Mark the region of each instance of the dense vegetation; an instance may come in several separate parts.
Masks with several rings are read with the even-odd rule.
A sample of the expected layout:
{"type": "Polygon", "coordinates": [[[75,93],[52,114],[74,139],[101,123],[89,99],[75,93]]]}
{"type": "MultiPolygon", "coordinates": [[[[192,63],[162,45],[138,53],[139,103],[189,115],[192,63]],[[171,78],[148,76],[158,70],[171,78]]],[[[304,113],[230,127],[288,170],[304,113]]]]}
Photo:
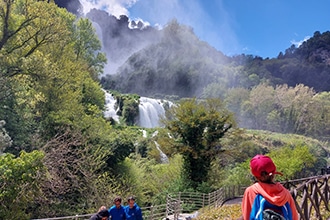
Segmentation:
{"type": "MultiPolygon", "coordinates": [[[[95,212],[100,205],[110,206],[114,195],[126,196],[134,194],[141,206],[165,203],[167,192],[190,191],[208,192],[227,184],[251,184],[247,163],[248,159],[258,153],[270,154],[288,179],[319,173],[319,169],[327,165],[328,144],[305,136],[280,134],[274,132],[289,132],[326,140],[328,136],[329,112],[329,93],[320,89],[315,90],[302,84],[292,87],[274,84],[273,78],[262,77],[258,70],[251,75],[240,63],[250,56],[228,58],[197,39],[190,28],[183,27],[173,20],[163,31],[158,43],[144,50],[146,56],[160,57],[163,63],[154,63],[157,67],[166,66],[165,71],[150,69],[141,55],[135,54],[127,62],[139,67],[130,81],[126,79],[130,74],[128,66],[123,66],[122,83],[116,82],[119,86],[129,86],[134,83],[141,85],[141,93],[131,95],[115,93],[121,117],[120,123],[104,119],[103,114],[105,97],[99,79],[106,63],[106,57],[90,20],[74,16],[66,10],[58,7],[52,1],[18,0],[14,1],[0,1],[0,179],[0,219],[27,219],[69,215],[95,212]],[[162,128],[143,129],[134,125],[133,120],[137,113],[138,96],[148,93],[164,97],[169,95],[181,101],[168,111],[162,128]],[[157,145],[169,157],[167,162],[162,161],[157,145]],[[241,127],[268,130],[262,131],[245,130],[241,127]],[[141,77],[152,84],[139,82],[141,77]],[[163,55],[158,48],[170,53],[163,55]],[[194,41],[185,41],[194,35],[194,41]]],[[[102,81],[107,89],[122,89],[110,87],[112,79],[102,81]]],[[[257,60],[265,64],[268,60],[252,58],[250,64],[254,67],[257,60]]],[[[280,59],[292,59],[287,52],[280,59]]],[[[314,35],[323,39],[325,35],[314,35]]],[[[121,22],[128,22],[122,17],[121,22]]]]}

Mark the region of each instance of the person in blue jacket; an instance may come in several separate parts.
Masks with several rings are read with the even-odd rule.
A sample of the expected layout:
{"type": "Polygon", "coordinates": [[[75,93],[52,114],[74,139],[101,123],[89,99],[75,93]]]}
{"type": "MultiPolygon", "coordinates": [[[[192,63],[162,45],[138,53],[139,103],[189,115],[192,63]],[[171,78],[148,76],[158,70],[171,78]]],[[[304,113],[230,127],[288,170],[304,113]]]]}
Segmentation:
{"type": "Polygon", "coordinates": [[[121,197],[116,197],[114,200],[114,204],[113,206],[109,208],[109,220],[126,220],[126,215],[124,210],[124,206],[121,205],[121,197]]]}
{"type": "Polygon", "coordinates": [[[128,203],[128,205],[124,207],[126,215],[126,219],[129,220],[143,220],[141,208],[135,203],[135,199],[132,195],[131,197],[129,197],[127,201],[128,203]]]}

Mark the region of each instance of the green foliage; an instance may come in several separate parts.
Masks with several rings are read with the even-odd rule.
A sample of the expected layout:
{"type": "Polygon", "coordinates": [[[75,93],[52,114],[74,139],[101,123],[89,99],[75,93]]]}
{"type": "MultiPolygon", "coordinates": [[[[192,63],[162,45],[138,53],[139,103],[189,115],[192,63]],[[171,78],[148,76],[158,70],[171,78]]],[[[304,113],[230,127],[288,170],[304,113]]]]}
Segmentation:
{"type": "Polygon", "coordinates": [[[50,138],[57,133],[57,130],[61,130],[61,126],[73,125],[75,121],[79,121],[84,114],[96,114],[100,115],[103,104],[100,88],[93,80],[100,72],[104,60],[98,58],[98,50],[100,50],[100,44],[89,21],[85,19],[80,19],[75,23],[75,17],[64,9],[60,9],[53,3],[29,0],[30,1],[11,1],[4,3],[12,10],[4,11],[9,15],[1,17],[0,25],[8,23],[1,37],[3,44],[0,51],[0,55],[8,58],[1,60],[1,76],[8,85],[9,92],[15,100],[9,102],[10,106],[18,119],[27,123],[15,125],[13,118],[5,118],[9,125],[10,136],[20,137],[20,132],[25,132],[25,140],[14,140],[14,147],[30,150],[29,145],[33,140],[33,132],[42,131],[42,135],[45,139],[50,138]],[[21,146],[15,145],[24,142],[28,142],[21,146]],[[19,128],[20,127],[27,128],[27,132],[19,128]],[[79,45],[79,51],[75,46],[79,45]]]}
{"type": "MultiPolygon", "coordinates": [[[[277,149],[273,150],[267,155],[271,157],[277,167],[277,171],[282,172],[284,176],[277,175],[276,178],[277,181],[283,181],[288,179],[292,179],[304,177],[308,171],[308,168],[315,166],[316,158],[310,151],[310,149],[305,145],[303,146],[298,143],[294,146],[289,146],[287,145],[277,149]]],[[[250,158],[245,161],[245,162],[229,168],[226,173],[227,177],[223,184],[229,186],[235,183],[239,185],[249,185],[252,183],[253,177],[250,173],[250,158]]]]}
{"type": "Polygon", "coordinates": [[[53,2],[29,0],[25,1],[18,0],[0,3],[3,10],[0,19],[0,25],[2,29],[0,36],[0,83],[3,89],[0,93],[0,118],[6,121],[6,130],[13,141],[12,147],[6,148],[6,152],[12,152],[18,155],[21,150],[31,151],[35,149],[43,149],[46,155],[43,162],[49,171],[49,181],[43,182],[42,189],[46,198],[38,199],[30,193],[32,199],[36,199],[36,205],[24,204],[20,207],[31,206],[26,215],[51,217],[50,216],[71,214],[93,208],[100,203],[98,198],[100,194],[93,189],[106,189],[107,184],[102,178],[98,178],[101,172],[108,171],[106,160],[112,155],[111,136],[113,132],[110,125],[103,119],[102,111],[104,107],[104,94],[96,80],[105,62],[104,56],[100,52],[101,46],[92,27],[91,22],[86,19],[78,19],[64,9],[58,8],[53,2]]]}
{"type": "Polygon", "coordinates": [[[272,109],[274,109],[274,97],[273,92],[274,94],[274,90],[272,87],[265,84],[260,84],[252,89],[250,93],[249,100],[245,101],[242,107],[243,115],[244,116],[246,115],[252,122],[252,124],[250,125],[252,129],[258,128],[262,129],[266,129],[267,123],[265,123],[267,116],[272,109]]]}
{"type": "Polygon", "coordinates": [[[273,160],[277,167],[277,170],[283,173],[285,176],[278,176],[278,180],[292,179],[301,177],[301,173],[306,175],[307,168],[313,167],[317,159],[311,153],[308,147],[299,145],[292,148],[289,146],[285,146],[278,150],[270,152],[269,155],[273,160]]]}
{"type": "MultiPolygon", "coordinates": [[[[265,154],[280,148],[284,146],[290,146],[293,148],[296,146],[308,146],[310,151],[318,160],[313,168],[309,168],[307,172],[311,172],[313,175],[317,175],[321,168],[323,168],[326,166],[326,162],[324,161],[327,156],[326,156],[330,150],[329,146],[327,142],[322,142],[316,139],[311,138],[304,136],[292,134],[284,134],[266,131],[256,130],[246,130],[246,134],[245,138],[247,138],[253,141],[254,145],[266,150],[262,152],[257,152],[260,153],[265,154]]],[[[308,175],[308,173],[305,174],[308,175]]]]}
{"type": "Polygon", "coordinates": [[[248,120],[244,117],[242,112],[243,110],[242,106],[245,101],[248,100],[250,91],[244,88],[233,88],[228,91],[224,100],[224,103],[225,101],[227,107],[230,111],[235,113],[236,121],[241,125],[247,124],[246,123],[245,121],[248,120]]]}
{"type": "Polygon", "coordinates": [[[235,124],[231,117],[231,115],[227,110],[223,108],[222,103],[218,100],[206,100],[208,101],[198,103],[196,99],[182,101],[179,105],[173,107],[170,111],[173,117],[170,119],[164,121],[164,123],[174,137],[178,139],[177,149],[184,157],[184,175],[187,181],[191,181],[192,187],[196,188],[198,184],[205,182],[205,178],[209,169],[211,161],[221,150],[220,140],[229,129],[235,124]]]}
{"type": "Polygon", "coordinates": [[[224,98],[224,96],[226,93],[226,85],[223,85],[223,83],[210,83],[210,84],[206,86],[203,90],[202,98],[224,98]]]}
{"type": "Polygon", "coordinates": [[[45,71],[49,69],[49,60],[46,54],[42,54],[42,50],[46,48],[48,52],[53,51],[51,46],[55,40],[59,47],[63,43],[62,39],[68,36],[68,32],[66,30],[67,22],[73,22],[73,15],[65,14],[65,10],[57,8],[54,4],[47,4],[44,2],[30,1],[12,1],[2,2],[2,9],[6,9],[0,17],[0,24],[3,28],[0,37],[1,44],[0,49],[1,64],[0,71],[0,82],[3,82],[5,90],[3,94],[0,109],[0,115],[5,114],[5,117],[0,117],[6,120],[8,124],[7,130],[13,138],[13,148],[7,150],[18,155],[18,152],[23,149],[30,151],[33,149],[31,146],[33,131],[38,129],[36,121],[40,120],[37,110],[35,110],[36,102],[41,95],[34,91],[35,86],[34,81],[43,77],[45,71]]]}
{"type": "Polygon", "coordinates": [[[85,113],[89,115],[96,115],[94,116],[99,117],[102,115],[102,111],[100,110],[104,110],[104,104],[105,96],[104,92],[100,89],[100,87],[96,82],[89,78],[86,78],[83,85],[82,94],[83,95],[82,99],[82,103],[85,107],[85,113]]]}
{"type": "Polygon", "coordinates": [[[286,133],[292,133],[304,135],[316,138],[322,140],[327,140],[328,136],[328,129],[329,113],[328,92],[316,93],[313,89],[301,84],[291,87],[287,85],[278,85],[275,88],[267,84],[261,84],[252,88],[251,91],[241,88],[231,89],[225,99],[225,103],[230,110],[234,112],[240,127],[286,133]]]}
{"type": "Polygon", "coordinates": [[[41,186],[46,177],[46,169],[42,161],[44,156],[43,152],[35,151],[28,153],[22,151],[19,157],[15,158],[15,156],[11,154],[4,154],[0,155],[0,204],[0,219],[30,219],[28,209],[34,206],[41,197],[42,195],[41,190],[41,186]]]}
{"type": "MultiPolygon", "coordinates": [[[[112,154],[107,160],[108,166],[114,168],[115,168],[118,163],[124,160],[128,156],[132,153],[135,152],[135,140],[137,137],[138,133],[134,130],[127,128],[128,129],[118,130],[114,131],[113,136],[109,139],[109,144],[112,154]]],[[[120,172],[120,170],[118,170],[118,175],[120,172]]]]}
{"type": "Polygon", "coordinates": [[[122,122],[125,123],[127,125],[135,125],[136,119],[139,113],[139,102],[140,96],[135,94],[122,94],[116,93],[114,94],[116,101],[116,105],[117,105],[119,110],[118,110],[117,114],[121,116],[124,121],[122,122]]]}
{"type": "Polygon", "coordinates": [[[251,176],[250,172],[246,172],[250,170],[249,164],[249,160],[239,164],[236,164],[236,166],[230,166],[229,170],[227,167],[226,172],[226,176],[227,178],[223,181],[222,182],[223,186],[247,186],[251,184],[251,176]]]}
{"type": "Polygon", "coordinates": [[[257,154],[262,154],[273,155],[274,159],[279,171],[282,171],[285,175],[282,177],[278,175],[276,179],[281,180],[299,178],[321,174],[321,169],[327,166],[326,156],[329,151],[328,143],[321,142],[315,139],[293,134],[285,134],[256,130],[235,130],[234,134],[231,132],[222,139],[222,143],[224,151],[221,156],[212,162],[212,166],[209,172],[210,178],[209,182],[215,189],[227,185],[232,185],[232,183],[247,185],[253,180],[249,170],[249,160],[257,154]]]}
{"type": "Polygon", "coordinates": [[[152,160],[134,157],[132,158],[126,158],[118,167],[118,174],[117,179],[110,188],[115,189],[118,194],[124,197],[131,195],[135,195],[140,206],[143,206],[162,204],[166,203],[166,197],[167,193],[187,190],[181,182],[181,177],[180,172],[182,165],[182,158],[179,154],[170,159],[168,164],[159,164],[152,160]]]}
{"type": "Polygon", "coordinates": [[[75,38],[75,42],[74,46],[75,52],[77,59],[83,58],[87,65],[87,67],[90,72],[93,79],[96,80],[99,74],[103,72],[104,65],[106,62],[106,55],[100,52],[95,52],[101,50],[101,43],[97,37],[95,30],[92,25],[91,21],[86,18],[80,18],[76,23],[74,34],[75,38]]]}

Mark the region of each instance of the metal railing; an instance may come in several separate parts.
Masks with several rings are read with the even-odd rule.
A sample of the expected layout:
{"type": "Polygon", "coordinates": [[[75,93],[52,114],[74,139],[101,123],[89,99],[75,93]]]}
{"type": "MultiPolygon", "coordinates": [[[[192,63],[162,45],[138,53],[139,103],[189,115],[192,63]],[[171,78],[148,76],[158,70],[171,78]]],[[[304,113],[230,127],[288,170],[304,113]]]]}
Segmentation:
{"type": "MultiPolygon", "coordinates": [[[[207,208],[221,207],[226,200],[242,196],[246,187],[238,186],[230,186],[221,188],[213,192],[207,194],[194,192],[184,192],[172,193],[167,195],[166,204],[145,207],[141,207],[143,214],[144,220],[163,220],[167,219],[172,220],[178,220],[181,215],[185,213],[192,213],[207,208]]],[[[302,220],[312,219],[313,216],[317,219],[322,219],[322,214],[320,209],[320,205],[324,206],[326,212],[330,212],[329,202],[330,198],[330,175],[326,175],[322,176],[317,176],[293,180],[289,180],[282,183],[291,193],[295,201],[297,209],[302,220]]],[[[62,217],[35,219],[33,220],[65,220],[69,219],[74,220],[88,220],[92,214],[87,214],[83,215],[79,215],[62,217]]]]}
{"type": "Polygon", "coordinates": [[[207,208],[219,207],[223,205],[225,201],[232,198],[239,197],[244,194],[245,187],[237,186],[230,186],[221,188],[213,192],[207,194],[203,193],[191,192],[184,192],[172,193],[167,195],[167,200],[166,204],[162,205],[147,207],[142,207],[143,215],[145,220],[150,220],[171,219],[175,220],[179,219],[180,215],[189,213],[194,216],[194,212],[207,208]]]}
{"type": "MultiPolygon", "coordinates": [[[[228,199],[241,196],[246,188],[238,186],[230,186],[221,188],[213,192],[207,194],[203,193],[191,192],[184,192],[172,193],[167,195],[166,204],[145,207],[141,207],[142,212],[144,220],[158,220],[169,219],[178,220],[181,214],[186,213],[192,213],[205,208],[219,207],[228,199]]],[[[65,220],[69,219],[74,220],[87,220],[94,214],[83,214],[85,215],[80,215],[61,217],[48,218],[38,219],[33,220],[65,220]]]]}

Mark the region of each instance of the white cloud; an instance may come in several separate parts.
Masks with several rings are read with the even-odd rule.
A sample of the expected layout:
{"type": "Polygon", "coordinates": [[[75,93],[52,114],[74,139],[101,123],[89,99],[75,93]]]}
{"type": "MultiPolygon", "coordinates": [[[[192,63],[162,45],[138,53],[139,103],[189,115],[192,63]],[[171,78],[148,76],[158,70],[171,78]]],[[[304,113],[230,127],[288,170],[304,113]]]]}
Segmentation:
{"type": "Polygon", "coordinates": [[[83,12],[84,14],[88,13],[91,9],[95,8],[98,9],[103,10],[116,17],[119,18],[120,15],[124,15],[129,16],[129,11],[126,9],[128,8],[135,4],[138,0],[80,0],[80,2],[83,6],[83,12]]]}
{"type": "Polygon", "coordinates": [[[232,26],[237,26],[234,16],[227,12],[221,1],[213,1],[213,6],[217,12],[217,16],[215,19],[208,11],[202,1],[198,1],[166,0],[79,0],[83,6],[83,11],[85,14],[94,8],[103,10],[118,18],[122,15],[126,15],[130,21],[141,21],[145,27],[150,25],[161,30],[171,19],[177,19],[180,24],[184,24],[192,27],[195,34],[202,40],[207,42],[212,46],[220,50],[226,54],[229,51],[240,51],[236,35],[232,26]],[[130,12],[135,6],[139,9],[139,10],[130,12]]]}
{"type": "Polygon", "coordinates": [[[144,21],[140,18],[136,18],[138,19],[134,19],[135,24],[134,27],[131,18],[130,20],[131,22],[129,24],[129,28],[134,29],[138,29],[136,28],[143,29],[151,25],[150,24],[150,23],[146,21],[144,21]],[[136,24],[141,23],[142,25],[142,27],[140,27],[136,24]]]}
{"type": "Polygon", "coordinates": [[[303,40],[297,41],[295,40],[291,40],[291,44],[295,45],[297,48],[304,42],[311,38],[310,36],[305,36],[303,40]]]}

